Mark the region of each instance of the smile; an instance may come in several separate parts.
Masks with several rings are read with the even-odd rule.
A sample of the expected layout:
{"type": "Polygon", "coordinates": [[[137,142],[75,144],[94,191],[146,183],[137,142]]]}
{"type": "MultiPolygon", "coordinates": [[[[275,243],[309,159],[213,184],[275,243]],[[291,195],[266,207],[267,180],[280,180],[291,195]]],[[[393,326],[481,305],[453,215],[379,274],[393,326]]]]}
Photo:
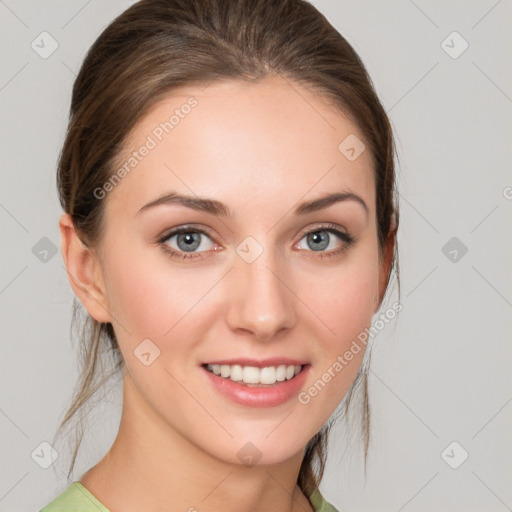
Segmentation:
{"type": "Polygon", "coordinates": [[[208,364],[203,366],[210,372],[225,379],[228,379],[241,385],[254,386],[269,386],[273,385],[277,382],[282,382],[291,380],[302,371],[304,365],[290,365],[268,366],[261,368],[250,366],[219,364],[208,364]]]}

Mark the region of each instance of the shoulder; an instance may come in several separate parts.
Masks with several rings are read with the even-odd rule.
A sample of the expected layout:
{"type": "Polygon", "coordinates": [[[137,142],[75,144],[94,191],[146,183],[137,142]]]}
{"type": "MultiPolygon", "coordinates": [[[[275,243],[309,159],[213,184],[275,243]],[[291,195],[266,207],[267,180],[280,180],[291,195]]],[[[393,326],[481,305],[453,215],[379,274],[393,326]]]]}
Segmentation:
{"type": "Polygon", "coordinates": [[[40,512],[109,512],[107,508],[78,481],[76,481],[70,485],[67,489],[50,503],[43,508],[40,512]]]}
{"type": "Polygon", "coordinates": [[[314,512],[339,512],[335,507],[325,500],[321,493],[317,487],[312,493],[310,499],[314,508],[314,512]]]}
{"type": "MultiPolygon", "coordinates": [[[[77,481],[72,484],[61,494],[50,503],[40,510],[40,512],[110,512],[107,508],[79,482],[77,481]]],[[[315,489],[310,498],[315,512],[339,512],[335,507],[326,501],[318,489],[315,489]]]]}

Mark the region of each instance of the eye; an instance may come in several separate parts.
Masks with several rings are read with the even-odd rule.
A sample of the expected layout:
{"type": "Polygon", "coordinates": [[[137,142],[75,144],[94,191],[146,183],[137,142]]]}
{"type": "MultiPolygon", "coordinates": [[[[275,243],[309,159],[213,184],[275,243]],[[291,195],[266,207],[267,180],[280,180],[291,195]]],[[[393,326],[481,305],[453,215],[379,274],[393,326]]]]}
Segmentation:
{"type": "MultiPolygon", "coordinates": [[[[186,259],[201,258],[205,257],[204,253],[211,251],[217,251],[221,249],[205,231],[191,226],[181,226],[166,234],[158,240],[159,244],[166,253],[173,258],[185,260],[186,259]]],[[[356,239],[347,233],[338,229],[336,225],[328,224],[303,233],[301,240],[296,246],[302,251],[309,253],[318,253],[316,256],[320,258],[332,257],[340,254],[346,251],[349,247],[355,243],[356,239]],[[303,239],[308,247],[300,246],[303,239]]]]}
{"type": "Polygon", "coordinates": [[[328,257],[337,255],[347,250],[355,242],[355,238],[339,229],[334,225],[328,224],[330,225],[320,226],[307,232],[302,238],[298,245],[298,248],[310,252],[318,252],[320,257],[328,257]],[[306,247],[300,246],[303,239],[305,241],[306,247]]]}
{"type": "Polygon", "coordinates": [[[173,257],[184,259],[198,257],[202,257],[198,253],[206,252],[213,249],[216,250],[216,245],[212,240],[209,235],[202,230],[195,228],[184,226],[173,230],[158,241],[162,248],[173,257]]]}

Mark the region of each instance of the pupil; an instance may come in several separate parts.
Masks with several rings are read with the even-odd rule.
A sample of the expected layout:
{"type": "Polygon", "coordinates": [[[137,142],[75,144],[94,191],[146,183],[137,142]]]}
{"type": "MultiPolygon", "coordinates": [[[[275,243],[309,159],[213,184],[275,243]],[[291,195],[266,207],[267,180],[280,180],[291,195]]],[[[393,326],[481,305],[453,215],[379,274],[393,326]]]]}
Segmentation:
{"type": "Polygon", "coordinates": [[[311,241],[315,244],[320,244],[320,247],[313,247],[314,250],[321,250],[325,249],[328,245],[328,237],[327,232],[323,231],[316,231],[318,232],[311,233],[309,236],[309,241],[311,241]]]}
{"type": "Polygon", "coordinates": [[[185,246],[184,251],[196,250],[200,243],[199,238],[199,233],[187,233],[178,235],[178,239],[177,241],[179,247],[181,242],[185,242],[185,246]]]}

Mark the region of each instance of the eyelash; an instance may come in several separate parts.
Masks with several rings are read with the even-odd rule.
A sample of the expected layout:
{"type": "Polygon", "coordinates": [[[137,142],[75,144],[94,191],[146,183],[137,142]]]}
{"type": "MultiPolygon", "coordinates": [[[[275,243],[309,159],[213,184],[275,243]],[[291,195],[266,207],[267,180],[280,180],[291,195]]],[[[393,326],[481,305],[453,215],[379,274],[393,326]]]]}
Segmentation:
{"type": "MultiPolygon", "coordinates": [[[[339,230],[334,224],[325,224],[308,231],[301,233],[300,240],[309,234],[323,231],[331,233],[337,236],[345,242],[341,248],[327,252],[321,252],[302,250],[300,251],[317,253],[313,256],[321,259],[334,257],[340,255],[354,245],[357,239],[349,234],[339,230]]],[[[198,233],[206,236],[212,239],[210,235],[202,229],[185,226],[177,228],[160,238],[157,242],[168,255],[172,258],[183,260],[202,258],[207,257],[200,254],[207,253],[212,251],[204,251],[197,253],[193,253],[179,252],[169,247],[166,243],[171,237],[184,233],[198,233]]]]}

